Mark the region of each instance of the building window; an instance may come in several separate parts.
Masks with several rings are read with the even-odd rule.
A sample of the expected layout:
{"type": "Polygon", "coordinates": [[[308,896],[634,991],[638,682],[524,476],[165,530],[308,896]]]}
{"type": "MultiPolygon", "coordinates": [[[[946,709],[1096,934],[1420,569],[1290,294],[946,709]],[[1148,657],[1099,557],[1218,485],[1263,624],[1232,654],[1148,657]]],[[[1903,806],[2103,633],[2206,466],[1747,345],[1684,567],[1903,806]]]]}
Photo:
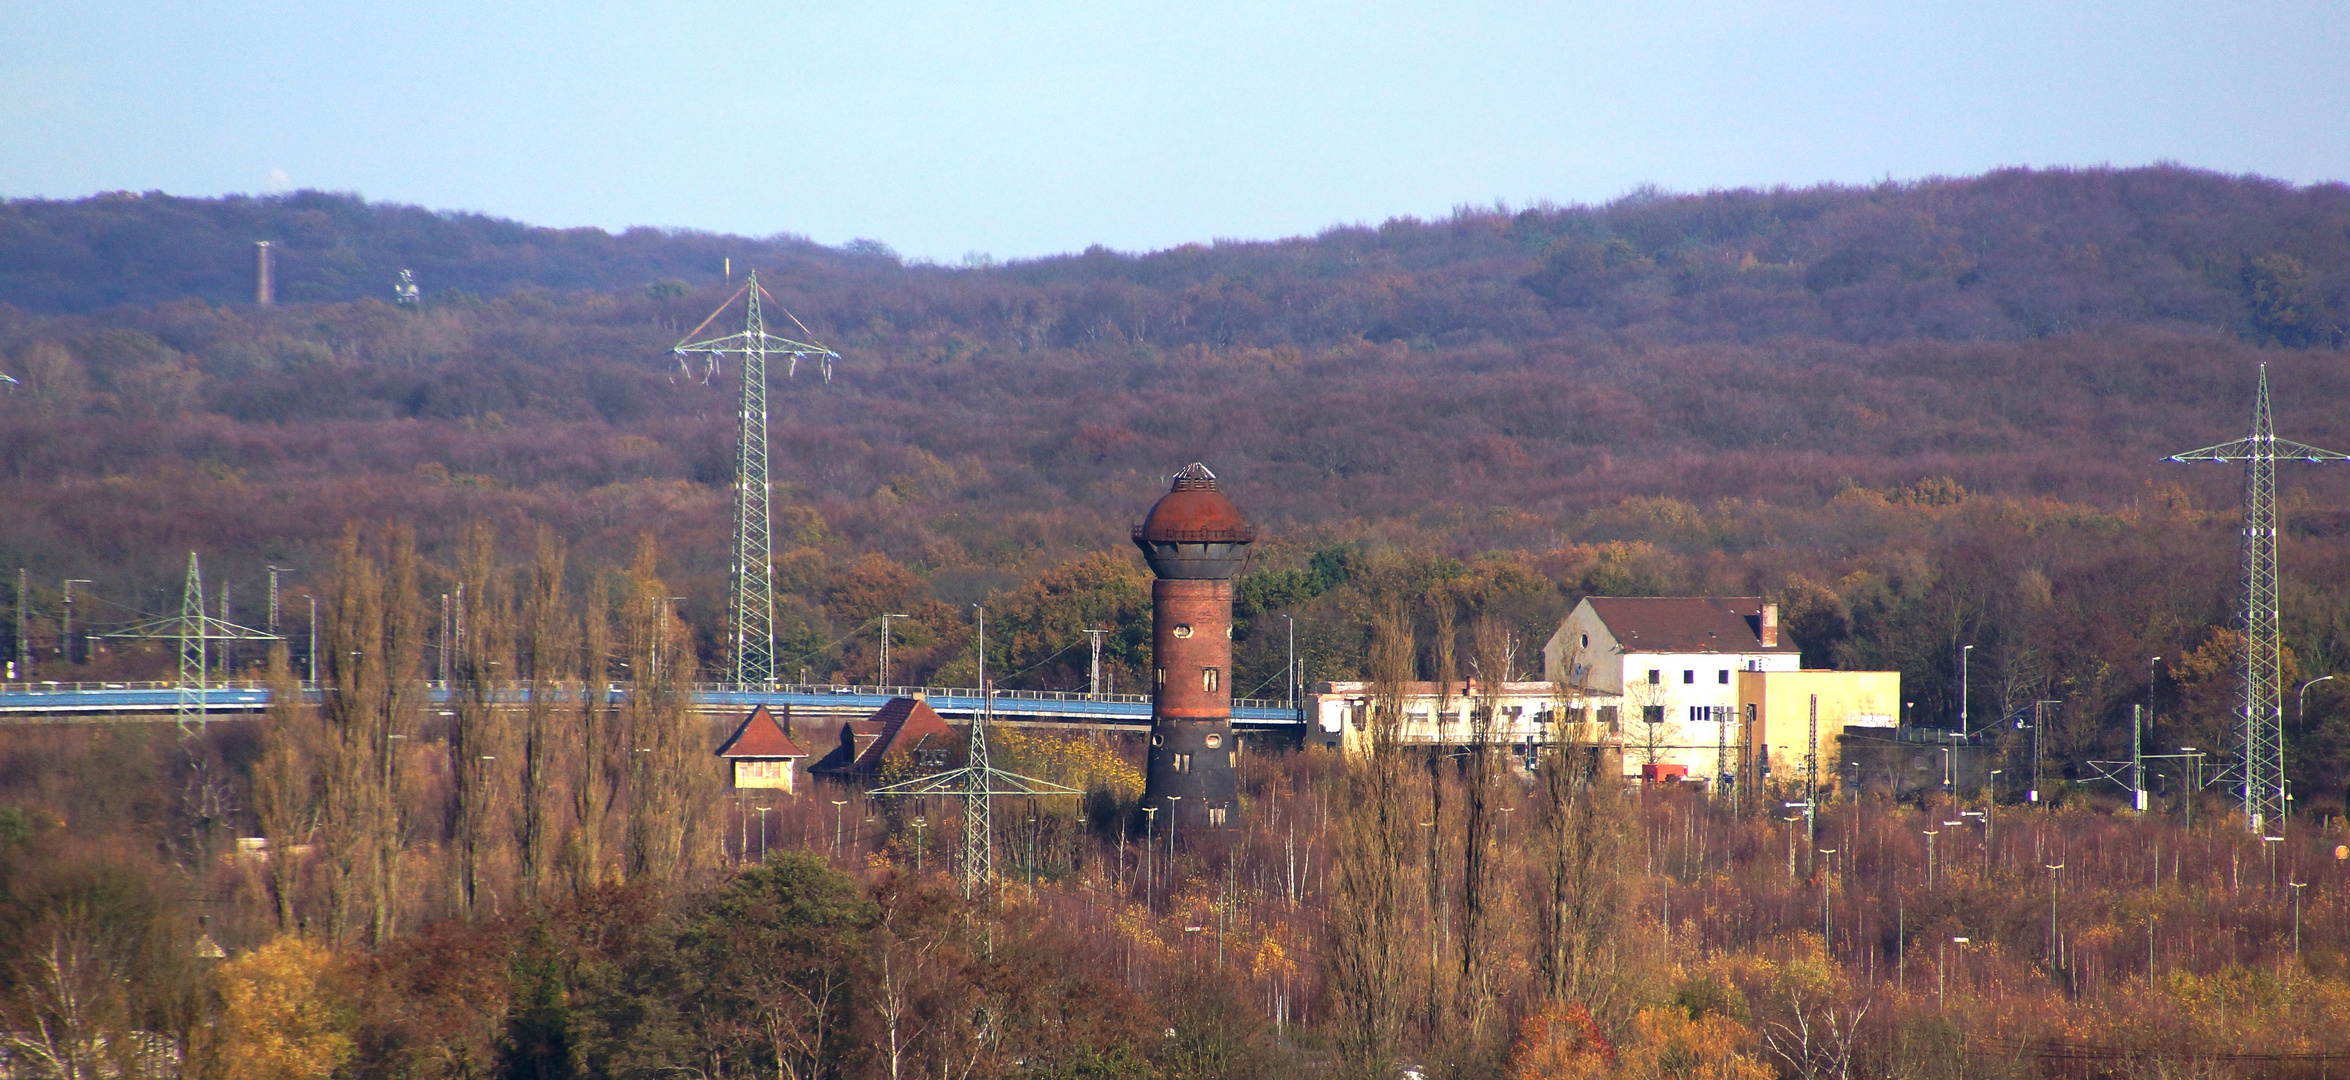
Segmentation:
{"type": "Polygon", "coordinates": [[[1589,635],[1587,633],[1580,636],[1581,646],[1588,649],[1590,642],[1589,635]]]}
{"type": "Polygon", "coordinates": [[[1642,706],[1643,721],[1649,724],[1661,724],[1664,719],[1664,706],[1658,705],[1642,706]]]}
{"type": "Polygon", "coordinates": [[[1718,683],[1722,685],[1728,685],[1730,682],[1730,673],[1729,669],[1721,669],[1718,673],[1718,683]]]}
{"type": "Polygon", "coordinates": [[[1660,684],[1661,680],[1661,671],[1657,669],[1649,669],[1647,672],[1647,682],[1652,685],[1660,684]]]}
{"type": "Polygon", "coordinates": [[[1166,670],[1162,667],[1156,669],[1155,676],[1157,685],[1162,686],[1166,684],[1166,670]]]}
{"type": "Polygon", "coordinates": [[[1215,827],[1220,827],[1226,825],[1226,810],[1224,806],[1219,805],[1210,807],[1208,813],[1209,825],[1215,827]]]}
{"type": "Polygon", "coordinates": [[[1172,754],[1174,772],[1186,772],[1190,771],[1191,754],[1185,753],[1172,754]]]}
{"type": "Polygon", "coordinates": [[[1172,629],[1173,636],[1179,639],[1188,639],[1193,636],[1193,628],[1188,624],[1179,624],[1172,629]]]}
{"type": "Polygon", "coordinates": [[[1597,721],[1612,733],[1620,731],[1619,706],[1599,706],[1597,721]]]}
{"type": "Polygon", "coordinates": [[[1694,684],[1694,669],[1685,669],[1683,675],[1684,675],[1683,682],[1686,685],[1694,684]]]}
{"type": "Polygon", "coordinates": [[[1223,739],[1221,734],[1211,733],[1205,736],[1205,746],[1210,749],[1216,749],[1221,747],[1223,739]]]}
{"type": "Polygon", "coordinates": [[[1218,689],[1220,682],[1220,674],[1219,669],[1212,667],[1204,668],[1202,674],[1203,690],[1209,692],[1214,692],[1218,689]]]}

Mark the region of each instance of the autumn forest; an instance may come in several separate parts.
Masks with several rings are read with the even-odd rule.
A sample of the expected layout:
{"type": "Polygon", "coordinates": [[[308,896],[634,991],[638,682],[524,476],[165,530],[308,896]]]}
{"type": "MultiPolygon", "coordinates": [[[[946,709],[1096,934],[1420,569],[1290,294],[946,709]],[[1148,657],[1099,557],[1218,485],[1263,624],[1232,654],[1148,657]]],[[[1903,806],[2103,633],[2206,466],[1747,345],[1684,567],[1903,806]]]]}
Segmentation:
{"type": "MultiPolygon", "coordinates": [[[[177,609],[189,552],[201,554],[211,600],[260,625],[274,565],[289,642],[221,656],[225,675],[292,688],[315,667],[327,704],[208,724],[9,724],[0,747],[0,1059],[28,1078],[1242,1077],[1780,1078],[2338,1075],[2350,1012],[2350,697],[2337,680],[2286,700],[2290,827],[2248,833],[2224,790],[2165,774],[2143,815],[2087,762],[2128,756],[2135,709],[2149,750],[2235,745],[2240,471],[2162,458],[2245,435],[2264,366],[2282,435],[2350,451],[2350,191],[2166,167],[1999,172],[1867,187],[1634,193],[1601,206],[1484,206],[1283,240],[944,264],[902,258],[881,242],[538,227],[317,192],[201,200],[150,193],[0,203],[0,547],[8,649],[41,681],[170,679],[169,643],[86,637],[177,609]],[[1908,797],[1838,790],[1814,819],[1669,785],[1628,786],[1582,747],[1434,755],[1374,737],[1365,755],[1253,742],[1241,761],[1242,827],[1173,835],[1139,813],[1141,743],[1127,735],[1003,730],[997,763],[1087,790],[1083,799],[998,802],[992,885],[963,888],[958,807],[876,800],[804,776],[793,796],[732,792],[710,751],[733,725],[692,711],[686,690],[721,665],[736,376],[668,353],[750,270],[839,363],[770,373],[782,666],[809,681],[875,682],[881,614],[895,614],[892,683],[970,685],[984,604],[990,670],[1008,688],[1082,689],[1095,626],[1112,690],[1147,685],[1151,580],[1126,535],[1180,466],[1206,461],[1260,533],[1238,594],[1233,691],[1279,697],[1292,624],[1304,678],[1392,686],[1472,669],[1538,680],[1542,641],[1586,595],[1764,595],[1811,666],[1899,671],[1910,724],[1957,725],[1963,645],[1974,727],[2055,701],[2035,731],[1998,740],[2009,778],[2036,769],[2054,797],[2026,805],[2015,783],[1908,797]],[[254,304],[254,240],[273,242],[277,303],[254,304]]],[[[2350,670],[2350,471],[2295,461],[2280,466],[2286,686],[2350,670]]]]}

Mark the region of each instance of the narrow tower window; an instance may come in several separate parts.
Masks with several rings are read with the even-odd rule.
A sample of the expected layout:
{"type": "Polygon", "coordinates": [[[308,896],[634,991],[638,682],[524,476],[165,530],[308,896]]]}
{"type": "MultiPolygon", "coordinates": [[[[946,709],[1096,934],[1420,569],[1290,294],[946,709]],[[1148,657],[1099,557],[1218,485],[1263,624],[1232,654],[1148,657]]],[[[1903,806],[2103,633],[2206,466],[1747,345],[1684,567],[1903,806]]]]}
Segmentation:
{"type": "Polygon", "coordinates": [[[1203,669],[1203,689],[1208,692],[1213,692],[1218,689],[1220,681],[1219,669],[1212,667],[1203,669]]]}

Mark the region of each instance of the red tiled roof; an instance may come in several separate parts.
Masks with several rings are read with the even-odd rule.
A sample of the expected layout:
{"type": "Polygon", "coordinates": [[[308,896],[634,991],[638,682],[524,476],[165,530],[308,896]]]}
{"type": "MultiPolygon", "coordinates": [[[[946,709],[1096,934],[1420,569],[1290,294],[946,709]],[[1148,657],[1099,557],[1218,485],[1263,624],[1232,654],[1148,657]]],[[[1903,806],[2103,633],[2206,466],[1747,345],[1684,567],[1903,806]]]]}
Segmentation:
{"type": "Polygon", "coordinates": [[[717,750],[717,756],[729,758],[796,758],[809,756],[790,737],[764,704],[756,707],[728,740],[717,750]]]}
{"type": "Polygon", "coordinates": [[[1760,640],[1760,621],[1764,600],[1759,597],[1592,597],[1587,600],[1626,652],[1688,653],[1795,653],[1800,651],[1781,627],[1777,644],[1765,647],[1760,640]]]}
{"type": "Polygon", "coordinates": [[[842,744],[815,766],[813,771],[828,773],[869,773],[878,771],[884,759],[895,753],[904,753],[923,746],[943,748],[954,740],[952,729],[924,702],[916,698],[896,697],[867,718],[846,722],[842,728],[842,744]]]}

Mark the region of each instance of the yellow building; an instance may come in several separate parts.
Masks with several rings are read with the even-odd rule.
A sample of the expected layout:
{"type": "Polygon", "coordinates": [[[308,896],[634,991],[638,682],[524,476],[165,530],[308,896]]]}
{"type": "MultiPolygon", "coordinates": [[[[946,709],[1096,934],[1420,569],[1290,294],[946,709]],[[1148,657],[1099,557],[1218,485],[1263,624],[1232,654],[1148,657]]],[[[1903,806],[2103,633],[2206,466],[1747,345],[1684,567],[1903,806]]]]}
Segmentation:
{"type": "Polygon", "coordinates": [[[1824,782],[1845,772],[1840,740],[1846,737],[1893,740],[1901,712],[1900,672],[1891,671],[1737,671],[1739,711],[1751,752],[1766,765],[1769,777],[1785,783],[1799,783],[1803,778],[1807,745],[1818,755],[1819,778],[1824,782]]]}

